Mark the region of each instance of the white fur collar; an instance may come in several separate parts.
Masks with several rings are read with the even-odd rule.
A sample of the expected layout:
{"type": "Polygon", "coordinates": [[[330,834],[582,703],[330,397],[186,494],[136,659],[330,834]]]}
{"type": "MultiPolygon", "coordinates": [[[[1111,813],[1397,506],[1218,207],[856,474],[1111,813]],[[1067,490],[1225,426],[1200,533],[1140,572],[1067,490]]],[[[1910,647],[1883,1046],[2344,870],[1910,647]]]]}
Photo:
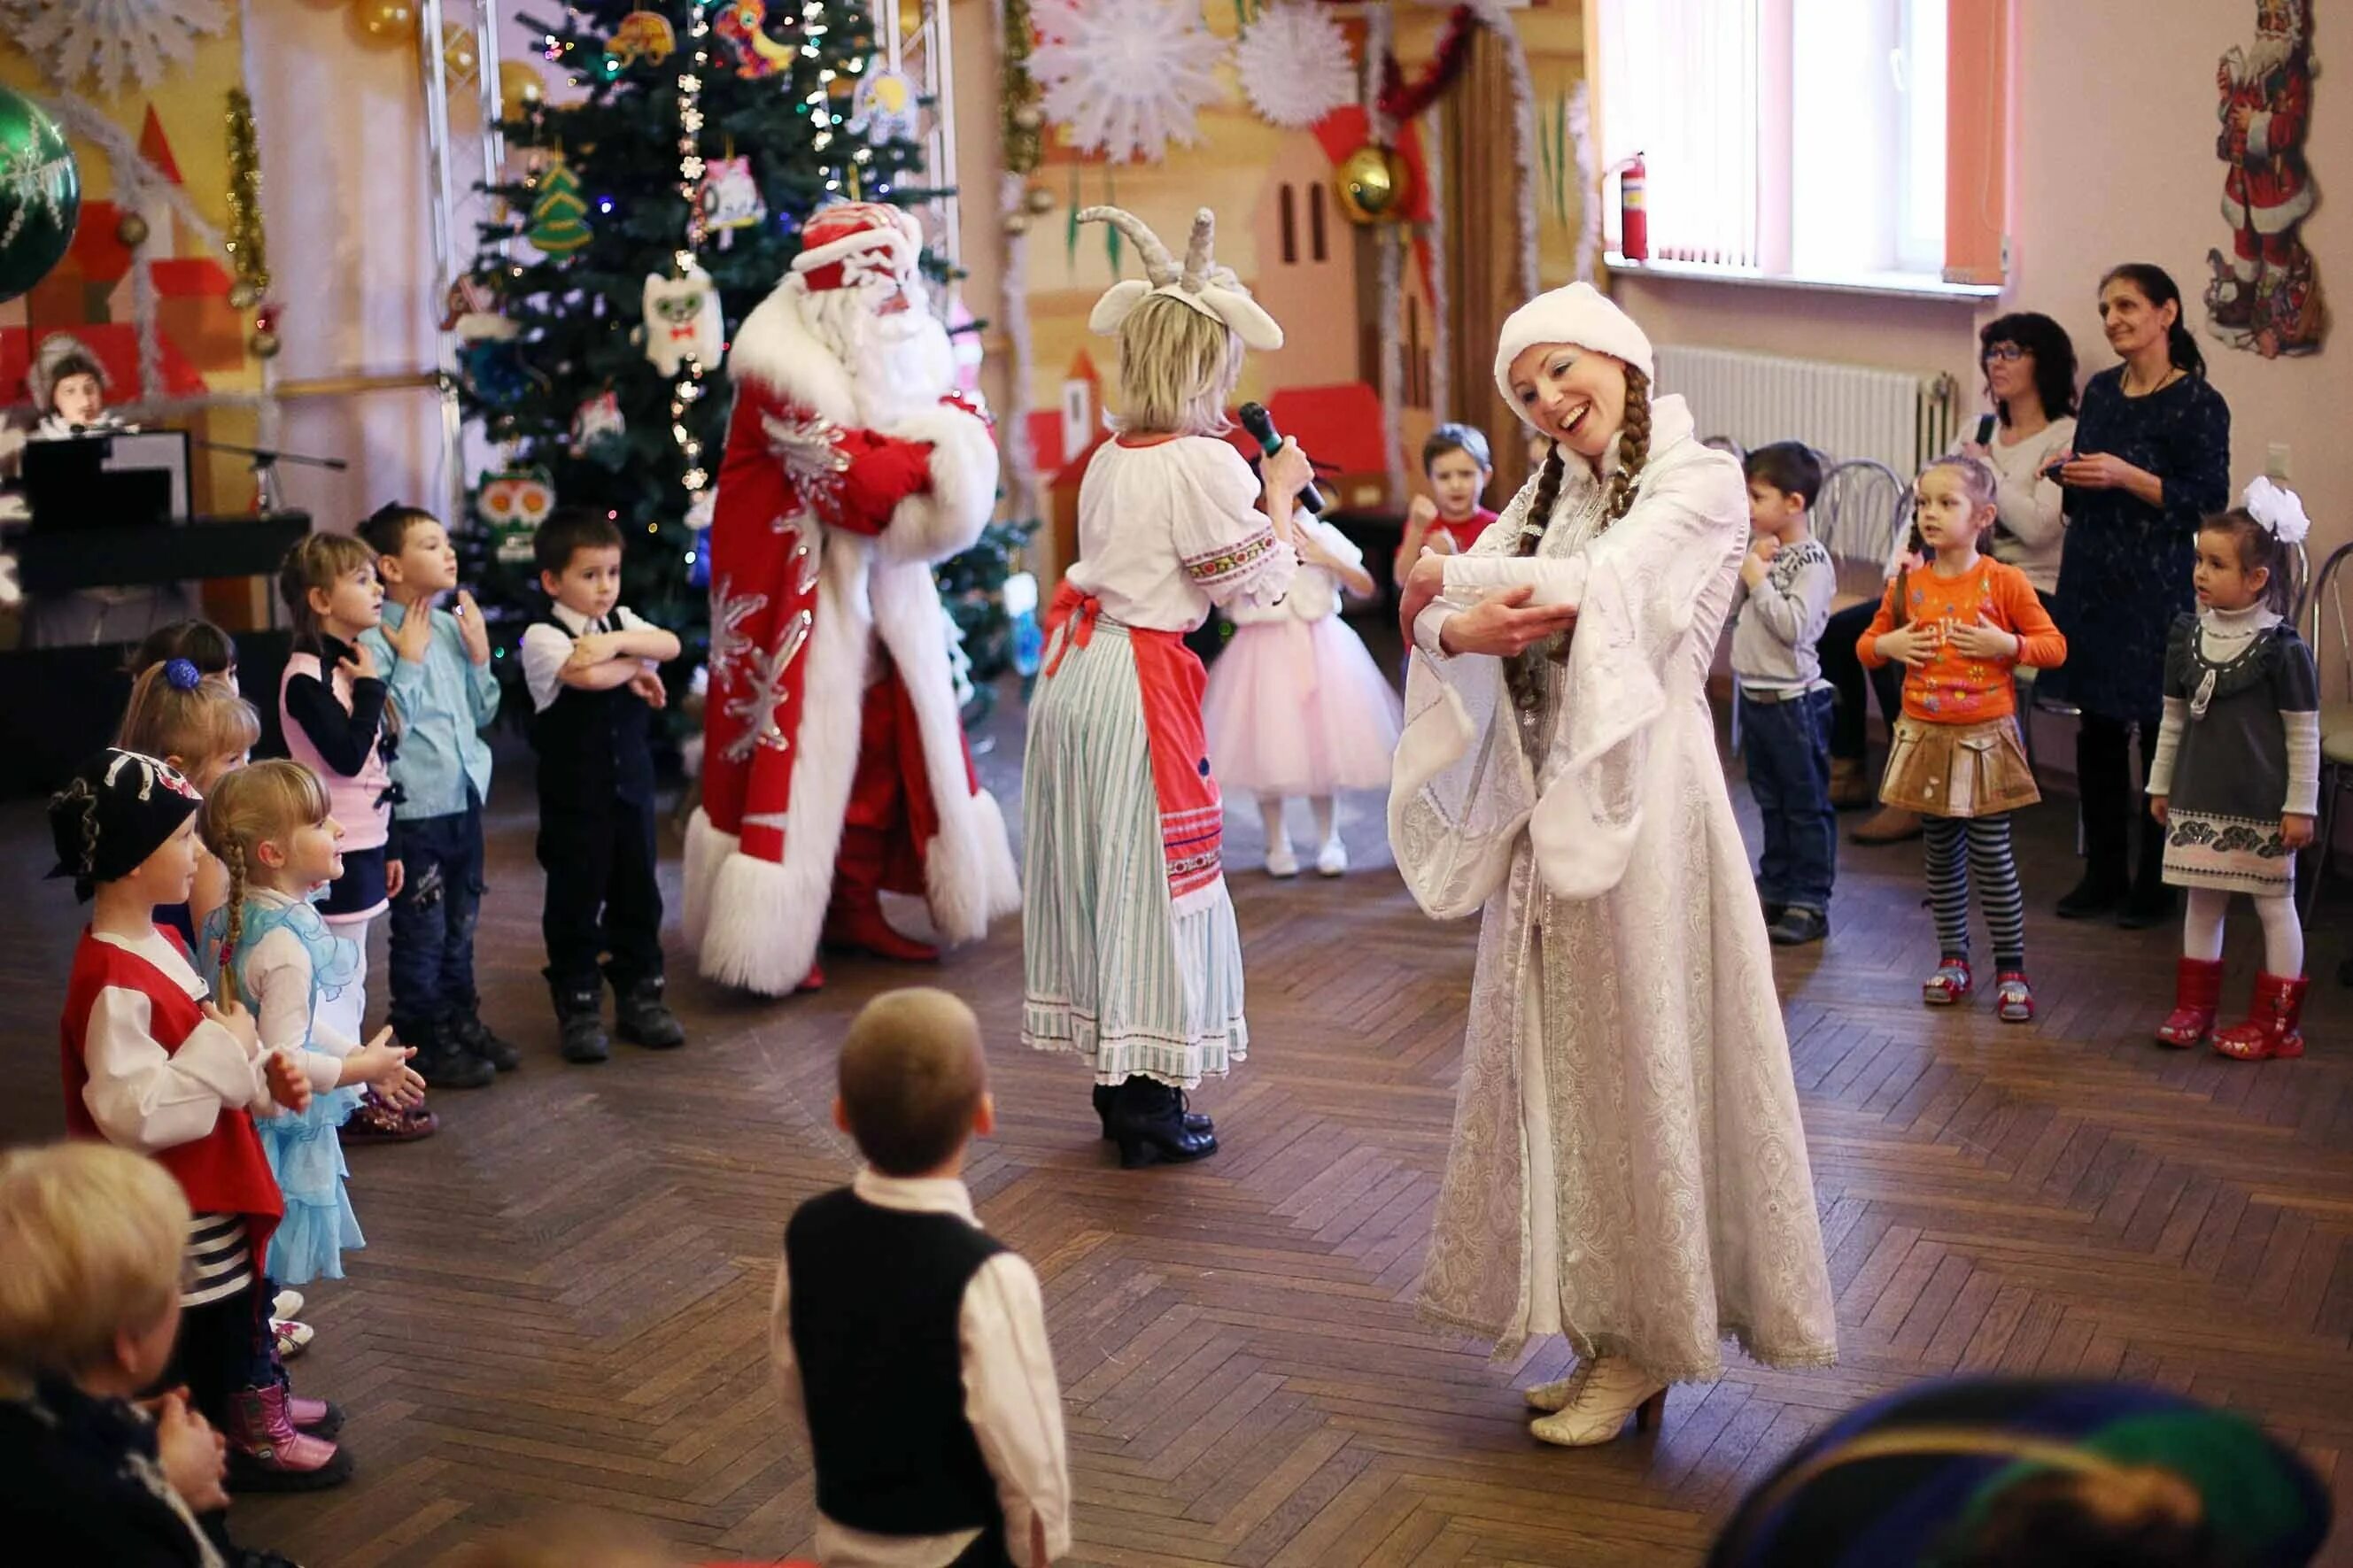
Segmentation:
{"type": "Polygon", "coordinates": [[[729,350],[728,371],[733,379],[756,383],[776,395],[801,405],[839,425],[857,426],[860,422],[855,394],[849,375],[835,354],[810,331],[799,314],[799,291],[788,286],[778,288],[744,319],[729,350]]]}

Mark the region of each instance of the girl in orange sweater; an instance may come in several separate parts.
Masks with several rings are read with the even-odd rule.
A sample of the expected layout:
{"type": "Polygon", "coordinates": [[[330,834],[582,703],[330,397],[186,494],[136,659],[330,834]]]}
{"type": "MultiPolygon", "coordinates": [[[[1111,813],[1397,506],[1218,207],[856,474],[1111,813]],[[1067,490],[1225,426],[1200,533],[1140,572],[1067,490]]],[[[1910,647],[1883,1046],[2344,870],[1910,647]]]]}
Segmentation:
{"type": "Polygon", "coordinates": [[[1996,521],[1997,479],[1989,468],[1975,458],[1953,455],[1930,463],[1915,484],[1917,530],[1931,560],[1897,578],[1856,647],[1865,668],[1905,664],[1904,700],[1881,792],[1883,804],[1921,814],[1926,827],[1927,879],[1941,947],[1940,965],[1923,986],[1923,1001],[1933,1005],[1956,1005],[1973,992],[1968,906],[1973,874],[1994,941],[1999,1017],[2020,1024],[2034,1017],[2032,993],[2024,971],[2022,898],[2011,847],[2010,812],[2041,798],[2016,726],[2012,671],[2019,664],[2046,669],[2064,662],[2066,645],[2023,574],[1979,553],[1978,543],[1996,521]]]}

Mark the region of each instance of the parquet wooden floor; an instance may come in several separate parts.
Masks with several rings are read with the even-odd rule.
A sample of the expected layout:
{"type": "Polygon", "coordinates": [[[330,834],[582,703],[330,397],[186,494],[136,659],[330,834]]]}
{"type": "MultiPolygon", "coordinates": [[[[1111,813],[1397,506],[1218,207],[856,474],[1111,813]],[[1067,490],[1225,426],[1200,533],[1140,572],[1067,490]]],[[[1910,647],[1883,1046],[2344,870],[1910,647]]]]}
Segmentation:
{"type": "MultiPolygon", "coordinates": [[[[1541,1449],[1525,1435],[1514,1384],[1557,1372],[1557,1348],[1505,1366],[1416,1323],[1410,1303],[1448,1132],[1474,931],[1425,921],[1386,864],[1377,801],[1353,800],[1345,832],[1358,868],[1343,882],[1232,876],[1250,968],[1253,1060],[1198,1100],[1217,1114],[1225,1152],[1197,1167],[1126,1173],[1095,1136],[1082,1074],[1014,1046],[1020,958],[1015,924],[938,970],[987,1023],[1002,1130],[969,1171],[983,1215],[1042,1275],[1067,1406],[1079,1506],[1075,1561],[1112,1565],[1689,1564],[1734,1497],[1833,1413],[1918,1377],[1972,1369],[2143,1378],[2253,1412],[2306,1451],[2343,1496],[2353,1477],[2353,996],[2327,979],[2348,945],[2341,917],[2316,932],[2310,1058],[2253,1068],[2158,1049],[2145,1034],[2167,1004],[2175,933],[2062,925],[2045,912],[2073,872],[2064,801],[2026,814],[2021,840],[2042,1021],[2005,1029],[1985,1006],[1926,1013],[1916,985],[1933,948],[1915,847],[1842,849],[1835,930],[1825,947],[1778,954],[1841,1313],[1842,1365],[1793,1375],[1738,1365],[1715,1385],[1675,1390],[1662,1434],[1584,1453],[1541,1449]]],[[[765,1560],[807,1546],[813,1507],[805,1460],[775,1435],[765,1311],[780,1228],[795,1203],[847,1177],[851,1153],[827,1117],[837,1031],[860,1001],[911,972],[844,962],[819,996],[758,1004],[675,980],[691,1047],[585,1070],[560,1063],[542,987],[525,770],[502,760],[480,952],[491,1017],[527,1049],[526,1066],[490,1091],[436,1096],[446,1131],[425,1145],[353,1151],[352,1189],[369,1242],[345,1282],[311,1290],[318,1337],[297,1383],[343,1402],[360,1476],[337,1493],[241,1504],[241,1531],[322,1565],[430,1564],[482,1531],[583,1504],[638,1519],[697,1553],[765,1560]]],[[[54,1018],[75,920],[64,888],[32,880],[49,857],[35,804],[0,807],[0,838],[20,889],[1,907],[0,1135],[19,1141],[57,1131],[54,1018]]],[[[1006,722],[983,772],[1009,802],[1017,787],[1018,731],[1006,722]]],[[[1256,864],[1257,826],[1236,818],[1228,844],[1236,868],[1256,864]]],[[[2233,927],[2232,996],[2242,997],[2253,930],[2233,927]]]]}

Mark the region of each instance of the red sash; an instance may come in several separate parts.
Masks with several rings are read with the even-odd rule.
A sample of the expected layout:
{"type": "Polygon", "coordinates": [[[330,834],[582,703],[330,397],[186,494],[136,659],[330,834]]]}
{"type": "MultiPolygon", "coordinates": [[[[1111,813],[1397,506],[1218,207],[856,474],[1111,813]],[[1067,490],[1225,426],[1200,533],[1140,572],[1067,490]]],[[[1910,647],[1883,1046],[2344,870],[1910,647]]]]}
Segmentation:
{"type": "MultiPolygon", "coordinates": [[[[1221,876],[1222,801],[1208,755],[1200,707],[1207,677],[1202,664],[1176,632],[1126,626],[1136,669],[1162,836],[1166,871],[1172,905],[1182,913],[1188,901],[1218,884],[1221,876]]],[[[1050,640],[1061,628],[1063,637],[1043,675],[1050,680],[1071,647],[1087,647],[1103,612],[1100,601],[1064,580],[1050,606],[1046,628],[1050,640]]]]}

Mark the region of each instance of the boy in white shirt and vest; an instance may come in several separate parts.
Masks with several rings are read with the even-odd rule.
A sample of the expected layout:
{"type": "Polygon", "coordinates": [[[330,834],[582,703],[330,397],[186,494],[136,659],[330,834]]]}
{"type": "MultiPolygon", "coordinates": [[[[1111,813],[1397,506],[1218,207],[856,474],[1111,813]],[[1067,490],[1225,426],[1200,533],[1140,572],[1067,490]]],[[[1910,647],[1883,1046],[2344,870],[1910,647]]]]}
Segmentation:
{"type": "Polygon", "coordinates": [[[947,1568],[947,1564],[1040,1568],[1068,1552],[1070,1489],[1060,1398],[1035,1272],[978,1226],[960,1173],[969,1140],[995,1130],[977,1019],[958,998],[921,987],[882,994],[859,1013],[842,1049],[835,1122],[854,1138],[866,1163],[852,1184],[810,1200],[789,1221],[774,1305],[772,1345],[780,1382],[780,1409],[807,1434],[816,1472],[817,1556],[828,1568],[947,1568]]]}

